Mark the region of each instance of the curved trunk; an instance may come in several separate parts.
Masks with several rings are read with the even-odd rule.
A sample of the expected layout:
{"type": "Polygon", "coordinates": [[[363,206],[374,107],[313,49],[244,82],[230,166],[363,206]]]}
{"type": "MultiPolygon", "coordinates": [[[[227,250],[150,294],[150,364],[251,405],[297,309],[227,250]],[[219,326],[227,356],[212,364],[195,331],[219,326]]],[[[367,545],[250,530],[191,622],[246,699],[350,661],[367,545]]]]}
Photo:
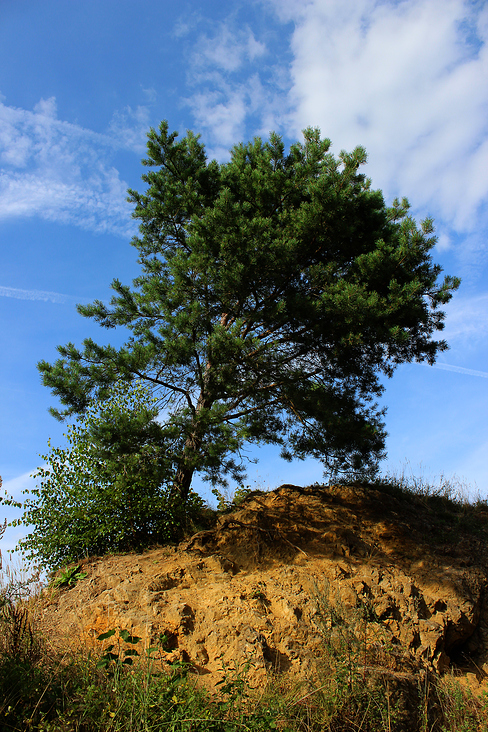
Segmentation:
{"type": "MultiPolygon", "coordinates": [[[[199,396],[193,419],[192,429],[186,440],[173,483],[173,497],[180,500],[184,503],[187,499],[189,494],[196,463],[200,461],[195,458],[200,456],[203,442],[202,426],[199,423],[199,416],[202,411],[211,407],[214,401],[203,389],[199,396]]],[[[210,367],[208,363],[203,381],[208,383],[210,367]]]]}

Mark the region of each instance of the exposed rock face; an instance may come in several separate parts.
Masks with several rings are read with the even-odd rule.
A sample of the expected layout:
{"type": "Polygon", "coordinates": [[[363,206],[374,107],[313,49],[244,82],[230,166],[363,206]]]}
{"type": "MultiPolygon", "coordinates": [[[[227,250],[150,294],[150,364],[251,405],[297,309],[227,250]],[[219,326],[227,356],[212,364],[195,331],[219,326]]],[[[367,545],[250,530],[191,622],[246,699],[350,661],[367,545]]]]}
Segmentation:
{"type": "MultiPolygon", "coordinates": [[[[485,543],[460,529],[457,533],[425,506],[375,490],[356,487],[302,488],[284,485],[273,492],[252,494],[235,512],[221,515],[214,529],[200,533],[178,547],[157,548],[143,553],[84,560],[82,569],[88,575],[73,588],[46,596],[43,624],[51,640],[94,643],[97,636],[111,628],[124,628],[141,637],[148,647],[163,637],[167,662],[182,658],[211,685],[221,679],[224,671],[252,659],[255,684],[261,684],[270,671],[304,673],[313,666],[325,647],[340,643],[346,618],[348,631],[365,644],[365,662],[387,669],[381,673],[397,673],[396,683],[402,684],[402,675],[423,666],[441,671],[471,658],[480,671],[488,657],[488,604],[485,597],[488,583],[485,543]]],[[[487,522],[482,512],[477,521],[487,522]]]]}

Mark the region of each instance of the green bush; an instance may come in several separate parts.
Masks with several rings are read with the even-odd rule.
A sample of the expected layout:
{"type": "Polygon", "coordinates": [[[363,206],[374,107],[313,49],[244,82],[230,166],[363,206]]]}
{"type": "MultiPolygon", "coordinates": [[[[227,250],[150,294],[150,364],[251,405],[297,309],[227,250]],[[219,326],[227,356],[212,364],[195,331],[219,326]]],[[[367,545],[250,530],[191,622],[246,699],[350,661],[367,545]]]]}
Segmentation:
{"type": "Polygon", "coordinates": [[[158,410],[156,401],[142,385],[118,384],[113,388],[109,399],[94,404],[67,429],[67,447],[50,447],[48,454],[41,456],[45,463],[33,476],[39,483],[24,504],[23,524],[35,527],[19,544],[26,557],[52,569],[76,560],[82,556],[98,555],[113,551],[124,551],[173,540],[181,535],[186,521],[197,515],[203,506],[202,500],[193,492],[185,503],[176,499],[170,487],[174,469],[167,447],[168,434],[163,435],[157,420],[158,410]]]}

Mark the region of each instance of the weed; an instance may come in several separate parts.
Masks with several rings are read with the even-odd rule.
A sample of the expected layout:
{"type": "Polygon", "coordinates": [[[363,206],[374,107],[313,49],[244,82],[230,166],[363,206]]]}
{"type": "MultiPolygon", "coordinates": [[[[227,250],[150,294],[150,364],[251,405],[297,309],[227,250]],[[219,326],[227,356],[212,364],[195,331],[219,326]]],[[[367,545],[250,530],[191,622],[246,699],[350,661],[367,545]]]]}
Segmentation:
{"type": "Polygon", "coordinates": [[[250,599],[255,599],[259,601],[264,604],[269,604],[265,592],[265,584],[261,582],[258,582],[256,587],[252,591],[250,595],[250,599]]]}
{"type": "Polygon", "coordinates": [[[251,486],[242,486],[235,489],[232,493],[226,490],[222,491],[216,488],[212,490],[213,495],[217,498],[217,510],[223,512],[232,510],[240,506],[252,491],[251,486]]]}
{"type": "Polygon", "coordinates": [[[87,573],[82,572],[81,569],[82,569],[81,565],[75,565],[71,567],[66,567],[65,570],[60,572],[53,582],[53,587],[72,587],[80,580],[86,577],[87,573]]]}
{"type": "Polygon", "coordinates": [[[457,678],[452,675],[447,675],[437,681],[437,689],[444,719],[444,725],[441,732],[477,732],[488,729],[488,700],[485,696],[480,698],[476,697],[470,689],[462,686],[457,678]]]}
{"type": "MultiPolygon", "coordinates": [[[[133,661],[133,657],[137,657],[140,655],[136,648],[130,648],[122,650],[121,645],[121,641],[127,644],[136,645],[141,641],[141,637],[133,636],[126,629],[119,630],[118,641],[118,647],[111,643],[105,650],[97,664],[97,668],[109,669],[113,666],[118,666],[122,664],[128,665],[132,665],[133,661]],[[116,648],[116,653],[112,652],[116,648]]],[[[114,628],[96,637],[98,641],[103,641],[114,636],[116,632],[114,628]]]]}
{"type": "MultiPolygon", "coordinates": [[[[375,732],[405,729],[406,699],[412,695],[403,677],[398,677],[383,665],[393,650],[386,640],[387,636],[368,599],[359,597],[356,608],[349,609],[344,606],[339,595],[333,596],[329,585],[326,581],[321,589],[316,588],[315,597],[316,609],[314,621],[323,639],[325,652],[320,673],[323,683],[314,694],[316,714],[320,713],[322,729],[335,730],[370,730],[375,732]],[[381,659],[383,664],[377,665],[377,659],[381,659]]],[[[415,718],[416,712],[410,712],[410,717],[415,718]]],[[[413,696],[418,696],[415,688],[413,696]]]]}
{"type": "Polygon", "coordinates": [[[456,476],[448,477],[443,474],[429,478],[423,475],[421,469],[419,474],[414,472],[408,462],[397,472],[391,472],[375,480],[372,485],[400,494],[404,497],[412,496],[428,504],[430,500],[439,507],[467,507],[477,502],[471,500],[468,485],[456,476]]]}

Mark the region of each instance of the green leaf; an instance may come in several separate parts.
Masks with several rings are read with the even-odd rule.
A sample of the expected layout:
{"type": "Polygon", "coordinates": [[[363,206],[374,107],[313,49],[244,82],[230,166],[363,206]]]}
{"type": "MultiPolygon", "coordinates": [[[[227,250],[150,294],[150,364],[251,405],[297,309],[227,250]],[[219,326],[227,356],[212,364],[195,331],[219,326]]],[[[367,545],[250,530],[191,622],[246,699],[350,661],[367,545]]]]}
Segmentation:
{"type": "Polygon", "coordinates": [[[120,636],[124,641],[128,643],[135,644],[141,641],[141,638],[136,636],[132,636],[127,630],[120,630],[119,632],[120,636]]]}
{"type": "Polygon", "coordinates": [[[100,641],[105,640],[113,636],[116,632],[115,628],[110,630],[98,636],[97,639],[98,640],[100,641]]]}

